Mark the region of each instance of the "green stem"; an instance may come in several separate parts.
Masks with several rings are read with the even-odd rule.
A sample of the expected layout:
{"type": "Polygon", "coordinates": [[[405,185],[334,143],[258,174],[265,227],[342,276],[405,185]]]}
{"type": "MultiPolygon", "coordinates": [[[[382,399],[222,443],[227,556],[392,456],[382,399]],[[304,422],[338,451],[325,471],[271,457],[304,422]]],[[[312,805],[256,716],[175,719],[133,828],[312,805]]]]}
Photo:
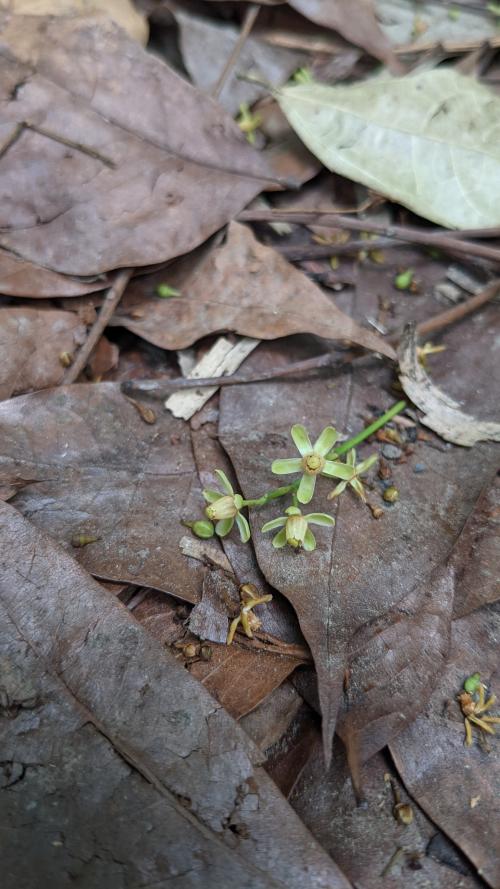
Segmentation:
{"type": "Polygon", "coordinates": [[[300,480],[289,485],[270,490],[259,498],[244,501],[243,506],[254,507],[262,506],[275,499],[279,498],[297,490],[300,480]]]}
{"type": "Polygon", "coordinates": [[[355,447],[391,420],[396,415],[402,411],[407,405],[405,401],[401,400],[395,404],[379,418],[355,436],[334,449],[327,455],[326,459],[331,460],[335,459],[355,447]]]}

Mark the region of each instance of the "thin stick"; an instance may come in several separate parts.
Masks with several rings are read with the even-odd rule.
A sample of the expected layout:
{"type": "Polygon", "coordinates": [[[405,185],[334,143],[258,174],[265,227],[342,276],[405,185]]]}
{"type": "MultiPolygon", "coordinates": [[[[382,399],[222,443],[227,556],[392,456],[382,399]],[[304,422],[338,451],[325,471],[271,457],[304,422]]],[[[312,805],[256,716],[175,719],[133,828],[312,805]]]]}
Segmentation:
{"type": "Polygon", "coordinates": [[[490,301],[500,291],[500,279],[495,279],[483,290],[474,296],[464,302],[425,321],[417,325],[417,333],[421,335],[426,335],[437,331],[460,320],[490,301]]]}
{"type": "Polygon", "coordinates": [[[260,8],[260,4],[251,4],[247,9],[240,34],[231,54],[230,55],[219,78],[211,92],[212,98],[218,98],[231,72],[256,21],[260,8]]]}
{"type": "Polygon", "coordinates": [[[85,367],[92,352],[116,309],[133,273],[133,269],[124,269],[117,276],[112,286],[107,293],[97,318],[89,332],[86,340],[80,349],[73,364],[67,370],[62,380],[63,385],[73,383],[85,367]]]}
{"type": "Polygon", "coordinates": [[[314,259],[354,253],[364,250],[369,251],[376,249],[389,248],[395,248],[404,246],[404,240],[396,241],[393,239],[385,237],[378,237],[373,239],[354,239],[344,243],[320,244],[308,244],[297,246],[283,246],[278,243],[274,245],[274,249],[278,250],[280,254],[290,261],[301,261],[307,259],[314,259]]]}
{"type": "Polygon", "coordinates": [[[337,227],[349,230],[373,232],[383,236],[452,252],[456,252],[500,262],[500,249],[464,239],[475,235],[475,230],[449,233],[445,230],[431,230],[427,231],[413,227],[394,225],[388,226],[375,222],[328,212],[299,210],[295,211],[255,210],[257,211],[244,211],[237,216],[238,221],[280,221],[292,223],[309,224],[313,221],[316,226],[337,227]]]}

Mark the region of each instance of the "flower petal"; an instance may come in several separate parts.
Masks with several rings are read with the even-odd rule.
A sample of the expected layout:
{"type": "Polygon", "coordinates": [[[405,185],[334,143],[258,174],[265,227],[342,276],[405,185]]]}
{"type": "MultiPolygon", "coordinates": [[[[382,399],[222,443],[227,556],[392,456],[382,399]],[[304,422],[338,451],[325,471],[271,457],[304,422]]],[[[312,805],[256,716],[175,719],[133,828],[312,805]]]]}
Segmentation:
{"type": "Polygon", "coordinates": [[[272,544],[274,548],[281,548],[285,546],[287,541],[286,540],[286,533],[283,527],[278,533],[272,540],[272,544]]]}
{"type": "Polygon", "coordinates": [[[204,498],[206,502],[211,503],[215,502],[216,500],[221,499],[223,495],[216,491],[209,489],[204,489],[202,492],[204,498]]]}
{"type": "Polygon", "coordinates": [[[234,522],[234,518],[226,518],[218,521],[215,528],[216,534],[221,537],[227,536],[230,532],[233,526],[234,522]]]}
{"type": "Polygon", "coordinates": [[[310,475],[304,474],[301,479],[297,493],[297,498],[300,503],[305,504],[309,503],[313,496],[317,477],[314,475],[310,475]]]}
{"type": "Polygon", "coordinates": [[[342,481],[337,485],[333,491],[328,494],[328,499],[332,499],[338,496],[345,491],[348,483],[347,481],[342,481]]]}
{"type": "Polygon", "coordinates": [[[346,459],[347,464],[354,467],[356,464],[356,453],[355,449],[351,449],[347,454],[346,459]]]}
{"type": "Polygon", "coordinates": [[[366,498],[364,488],[362,482],[356,478],[351,480],[350,484],[361,499],[366,503],[366,498]]]}
{"type": "Polygon", "coordinates": [[[303,456],[312,452],[313,448],[308,434],[304,426],[300,424],[295,424],[291,429],[291,436],[300,454],[303,456]]]}
{"type": "Polygon", "coordinates": [[[314,445],[313,448],[314,453],[318,453],[322,456],[326,456],[338,439],[338,434],[334,427],[328,425],[321,433],[314,445]]]}
{"type": "Polygon", "coordinates": [[[280,459],[273,461],[271,469],[274,474],[289,474],[301,471],[302,467],[302,460],[299,458],[292,458],[288,459],[280,459]]]}
{"type": "Polygon", "coordinates": [[[286,517],[278,517],[278,518],[271,520],[263,525],[260,532],[265,532],[273,530],[277,528],[283,527],[286,523],[287,520],[286,517]]]}
{"type": "Polygon", "coordinates": [[[308,529],[306,532],[305,537],[303,542],[303,546],[304,550],[309,551],[313,551],[316,547],[316,540],[312,532],[308,529]]]}
{"type": "Polygon", "coordinates": [[[318,513],[314,513],[305,516],[308,523],[313,524],[325,526],[333,526],[335,523],[335,519],[327,514],[318,513]]]}
{"type": "Polygon", "coordinates": [[[360,463],[357,467],[357,474],[359,475],[367,471],[372,466],[377,462],[378,458],[378,454],[372,454],[372,455],[360,463]]]}
{"type": "Polygon", "coordinates": [[[233,489],[227,477],[223,471],[218,469],[214,471],[221,483],[224,490],[228,494],[234,495],[233,489]]]}
{"type": "Polygon", "coordinates": [[[238,513],[235,520],[239,531],[242,542],[245,543],[249,541],[251,534],[249,524],[245,516],[239,513],[238,513]]]}
{"type": "Polygon", "coordinates": [[[323,475],[349,480],[354,476],[355,472],[354,467],[339,461],[329,461],[327,460],[322,470],[322,475],[323,475]]]}

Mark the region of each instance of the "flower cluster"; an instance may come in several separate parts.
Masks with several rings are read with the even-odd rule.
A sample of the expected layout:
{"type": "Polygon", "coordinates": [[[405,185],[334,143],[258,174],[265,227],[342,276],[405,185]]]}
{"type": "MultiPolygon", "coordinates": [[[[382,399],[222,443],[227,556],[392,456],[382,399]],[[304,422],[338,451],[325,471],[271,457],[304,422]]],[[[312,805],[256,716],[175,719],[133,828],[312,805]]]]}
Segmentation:
{"type": "MultiPolygon", "coordinates": [[[[360,477],[368,471],[378,459],[375,454],[357,464],[355,448],[348,448],[351,442],[338,446],[338,451],[347,455],[344,463],[334,449],[338,439],[338,432],[331,426],[326,427],[313,444],[304,426],[296,423],[291,430],[291,436],[300,456],[274,460],[271,467],[273,473],[277,475],[299,474],[298,479],[280,488],[270,490],[259,498],[246,500],[242,494],[236,492],[223,470],[214,470],[222,490],[204,489],[203,495],[207,504],[205,511],[206,519],[184,522],[199,537],[208,538],[216,534],[220,537],[226,537],[236,523],[242,543],[248,542],[251,535],[249,523],[243,510],[266,505],[273,500],[287,495],[291,497],[293,503],[285,509],[283,515],[265,523],[261,528],[262,532],[277,531],[272,540],[273,547],[279,549],[287,546],[296,551],[312,552],[316,547],[316,539],[309,525],[332,527],[335,523],[334,518],[326,513],[312,512],[304,515],[299,506],[309,504],[313,497],[319,477],[340,480],[328,496],[329,499],[337,497],[349,486],[366,503],[363,484],[360,477]]],[[[351,441],[356,443],[366,436],[364,432],[351,441]]]]}

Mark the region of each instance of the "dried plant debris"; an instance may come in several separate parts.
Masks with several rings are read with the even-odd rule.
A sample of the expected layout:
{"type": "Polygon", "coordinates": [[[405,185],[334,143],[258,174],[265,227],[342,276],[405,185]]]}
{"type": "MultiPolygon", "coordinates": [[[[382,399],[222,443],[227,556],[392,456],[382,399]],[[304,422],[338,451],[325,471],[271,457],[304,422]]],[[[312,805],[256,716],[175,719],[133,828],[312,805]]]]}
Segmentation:
{"type": "Polygon", "coordinates": [[[414,325],[408,325],[403,334],[399,350],[400,381],[404,390],[412,401],[424,414],[421,421],[447,441],[461,446],[472,447],[480,441],[500,441],[500,423],[480,421],[462,412],[459,404],[433,384],[418,357],[415,329],[414,325]]]}

